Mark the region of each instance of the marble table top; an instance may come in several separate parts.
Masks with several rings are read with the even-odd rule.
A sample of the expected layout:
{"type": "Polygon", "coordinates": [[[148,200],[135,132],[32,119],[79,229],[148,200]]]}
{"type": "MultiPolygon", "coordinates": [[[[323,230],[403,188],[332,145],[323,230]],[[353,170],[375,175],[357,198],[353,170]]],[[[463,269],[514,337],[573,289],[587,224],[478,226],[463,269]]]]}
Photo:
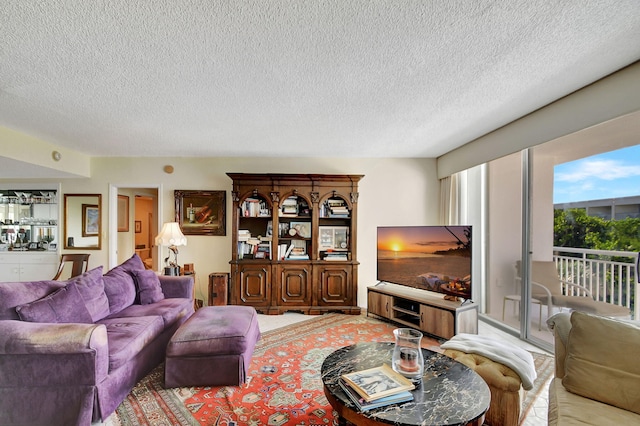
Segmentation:
{"type": "MultiPolygon", "coordinates": [[[[414,391],[414,401],[394,404],[358,414],[378,422],[395,425],[465,425],[478,419],[488,410],[490,402],[490,391],[484,380],[474,371],[462,364],[444,355],[422,348],[425,366],[423,378],[414,391]]],[[[347,407],[355,411],[359,411],[341,389],[338,383],[340,375],[351,372],[379,366],[385,363],[391,365],[391,359],[395,343],[374,343],[357,344],[341,348],[329,355],[322,364],[321,377],[326,390],[347,407]]]]}

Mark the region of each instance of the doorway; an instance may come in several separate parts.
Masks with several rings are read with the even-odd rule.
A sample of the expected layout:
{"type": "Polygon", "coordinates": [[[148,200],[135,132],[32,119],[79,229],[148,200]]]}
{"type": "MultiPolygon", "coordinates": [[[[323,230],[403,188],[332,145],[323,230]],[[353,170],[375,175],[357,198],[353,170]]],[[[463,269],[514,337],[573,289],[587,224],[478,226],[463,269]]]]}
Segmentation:
{"type": "Polygon", "coordinates": [[[109,267],[113,268],[129,258],[135,253],[139,255],[149,269],[159,270],[159,248],[155,246],[154,239],[163,222],[162,211],[160,207],[162,203],[162,185],[139,186],[135,185],[110,185],[109,200],[109,267]],[[118,195],[128,201],[125,218],[119,217],[118,206],[118,195]],[[129,225],[119,229],[118,224],[124,221],[129,225]]]}
{"type": "Polygon", "coordinates": [[[157,227],[154,222],[154,219],[157,214],[156,200],[157,196],[153,195],[142,194],[136,193],[133,198],[134,236],[135,253],[140,257],[148,269],[154,269],[154,258],[153,254],[154,240],[154,236],[157,235],[157,227]]]}

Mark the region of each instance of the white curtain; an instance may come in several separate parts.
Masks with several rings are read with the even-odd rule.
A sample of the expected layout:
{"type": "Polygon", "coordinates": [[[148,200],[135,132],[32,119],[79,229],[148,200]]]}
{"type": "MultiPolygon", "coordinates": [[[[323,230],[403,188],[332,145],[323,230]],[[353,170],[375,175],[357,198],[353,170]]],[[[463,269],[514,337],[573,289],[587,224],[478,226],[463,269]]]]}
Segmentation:
{"type": "Polygon", "coordinates": [[[460,199],[460,180],[458,174],[454,174],[440,180],[440,210],[439,219],[441,225],[455,225],[459,223],[460,199]]]}

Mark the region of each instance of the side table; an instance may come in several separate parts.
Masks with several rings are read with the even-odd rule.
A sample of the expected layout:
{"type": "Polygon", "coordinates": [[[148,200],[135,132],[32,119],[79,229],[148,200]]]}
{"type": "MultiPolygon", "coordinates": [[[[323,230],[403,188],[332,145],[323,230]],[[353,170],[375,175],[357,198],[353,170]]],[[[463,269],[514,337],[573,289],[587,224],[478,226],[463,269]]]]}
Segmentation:
{"type": "Polygon", "coordinates": [[[192,276],[194,281],[193,292],[194,306],[194,310],[198,310],[202,305],[199,300],[196,299],[196,286],[197,284],[196,275],[195,271],[185,272],[183,268],[180,269],[181,272],[180,275],[187,276],[192,276]]]}
{"type": "Polygon", "coordinates": [[[228,289],[229,273],[215,272],[209,275],[208,298],[208,306],[216,306],[227,305],[228,295],[228,289]]]}

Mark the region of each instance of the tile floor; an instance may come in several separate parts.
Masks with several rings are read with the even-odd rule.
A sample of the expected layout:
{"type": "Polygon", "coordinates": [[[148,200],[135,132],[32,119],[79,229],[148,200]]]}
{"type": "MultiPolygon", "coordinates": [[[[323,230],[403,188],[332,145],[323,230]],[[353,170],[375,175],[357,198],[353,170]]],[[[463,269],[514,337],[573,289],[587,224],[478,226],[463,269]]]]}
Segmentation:
{"type": "MultiPolygon", "coordinates": [[[[287,313],[280,315],[265,315],[259,314],[258,318],[260,329],[263,332],[310,319],[310,317],[302,314],[294,313],[287,313]]],[[[528,414],[521,426],[538,426],[547,425],[547,414],[548,400],[546,390],[543,390],[535,402],[533,407],[528,414]]],[[[479,321],[479,334],[497,337],[504,339],[526,350],[536,352],[553,355],[535,346],[529,344],[482,321],[479,321]]]]}

